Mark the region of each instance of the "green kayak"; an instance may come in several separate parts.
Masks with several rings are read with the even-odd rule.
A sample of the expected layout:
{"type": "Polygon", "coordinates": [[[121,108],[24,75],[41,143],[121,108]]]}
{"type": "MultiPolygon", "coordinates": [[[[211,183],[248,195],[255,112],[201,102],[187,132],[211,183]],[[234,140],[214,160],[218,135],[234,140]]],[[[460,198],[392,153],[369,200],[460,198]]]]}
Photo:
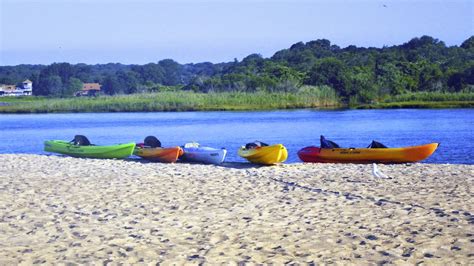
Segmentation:
{"type": "Polygon", "coordinates": [[[72,142],[65,141],[59,140],[50,140],[44,142],[44,150],[50,152],[58,153],[68,155],[75,157],[95,158],[112,159],[116,158],[117,159],[125,158],[132,155],[135,147],[135,143],[131,143],[112,145],[108,146],[84,145],[77,145],[72,142]]]}

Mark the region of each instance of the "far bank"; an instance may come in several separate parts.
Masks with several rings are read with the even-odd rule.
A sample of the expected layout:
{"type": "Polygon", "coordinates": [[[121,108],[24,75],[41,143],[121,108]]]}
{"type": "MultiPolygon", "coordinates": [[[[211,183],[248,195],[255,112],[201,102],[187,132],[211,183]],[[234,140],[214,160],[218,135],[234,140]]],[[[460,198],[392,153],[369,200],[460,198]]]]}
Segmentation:
{"type": "Polygon", "coordinates": [[[294,109],[308,108],[331,109],[349,108],[362,109],[409,108],[474,108],[474,93],[452,93],[430,92],[404,94],[366,104],[342,102],[332,90],[312,90],[314,91],[292,93],[286,92],[277,92],[273,93],[263,92],[250,93],[242,92],[208,93],[200,93],[184,91],[145,93],[126,95],[87,97],[53,98],[29,96],[25,97],[0,97],[0,113],[65,113],[88,112],[149,112],[172,111],[228,111],[261,110],[294,109]]]}

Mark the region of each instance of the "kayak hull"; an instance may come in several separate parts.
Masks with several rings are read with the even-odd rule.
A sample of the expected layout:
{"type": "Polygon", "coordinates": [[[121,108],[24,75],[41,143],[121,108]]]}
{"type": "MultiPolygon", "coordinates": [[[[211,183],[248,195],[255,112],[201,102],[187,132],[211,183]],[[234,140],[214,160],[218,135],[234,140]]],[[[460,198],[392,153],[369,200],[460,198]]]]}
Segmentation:
{"type": "Polygon", "coordinates": [[[166,163],[173,163],[177,161],[179,157],[183,154],[183,152],[182,148],[177,146],[177,147],[162,148],[162,147],[155,148],[151,148],[145,147],[146,148],[136,147],[134,151],[134,155],[136,155],[150,161],[166,163]]]}
{"type": "Polygon", "coordinates": [[[75,157],[88,158],[115,159],[122,159],[128,157],[132,155],[135,147],[135,143],[131,143],[121,144],[106,146],[98,146],[94,145],[86,146],[75,145],[70,142],[66,141],[58,140],[50,140],[44,142],[44,150],[48,152],[52,152],[71,156],[75,157]]]}
{"type": "Polygon", "coordinates": [[[217,149],[209,147],[192,147],[188,148],[184,147],[183,150],[183,155],[179,159],[185,162],[192,162],[206,164],[220,164],[224,162],[227,152],[227,150],[223,148],[221,149],[217,149]]]}
{"type": "Polygon", "coordinates": [[[335,148],[333,149],[321,148],[313,146],[306,147],[298,151],[298,156],[303,162],[326,163],[405,163],[422,161],[432,155],[439,145],[437,142],[423,145],[397,148],[335,148]]]}
{"type": "Polygon", "coordinates": [[[245,147],[241,147],[238,151],[238,155],[252,163],[259,164],[267,165],[271,165],[284,162],[287,159],[288,155],[287,149],[281,144],[277,144],[275,145],[259,147],[251,149],[246,149],[245,147]]]}

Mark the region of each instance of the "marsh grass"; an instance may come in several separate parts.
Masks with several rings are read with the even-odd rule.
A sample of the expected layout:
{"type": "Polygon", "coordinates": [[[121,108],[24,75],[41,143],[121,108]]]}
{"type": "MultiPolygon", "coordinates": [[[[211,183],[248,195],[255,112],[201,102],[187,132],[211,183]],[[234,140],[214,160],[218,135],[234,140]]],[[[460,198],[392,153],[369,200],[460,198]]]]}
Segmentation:
{"type": "MultiPolygon", "coordinates": [[[[338,108],[343,107],[334,90],[326,86],[319,87],[309,86],[304,86],[297,92],[290,93],[286,92],[271,93],[265,92],[249,93],[241,92],[207,93],[198,93],[187,91],[173,91],[113,96],[62,98],[52,98],[28,96],[24,97],[6,97],[0,98],[0,113],[48,113],[71,112],[146,112],[169,111],[207,111],[230,110],[262,110],[308,108],[338,108]]],[[[462,93],[418,92],[394,96],[382,102],[357,106],[353,108],[365,109],[376,108],[474,108],[474,93],[470,92],[462,93]]]]}
{"type": "Polygon", "coordinates": [[[9,100],[7,105],[0,106],[0,113],[44,113],[67,112],[141,112],[164,111],[195,111],[200,110],[204,111],[217,110],[254,110],[277,109],[304,108],[325,108],[336,107],[340,104],[336,94],[324,88],[318,89],[313,88],[309,91],[293,93],[243,93],[239,92],[227,93],[198,93],[182,91],[178,92],[164,92],[141,94],[110,96],[103,96],[92,98],[83,97],[79,98],[44,98],[34,97],[22,99],[9,100]]]}
{"type": "Polygon", "coordinates": [[[358,109],[381,109],[388,108],[386,109],[395,108],[474,108],[474,93],[470,92],[460,93],[432,92],[416,92],[393,96],[382,102],[357,106],[358,109]]]}
{"type": "Polygon", "coordinates": [[[385,103],[402,102],[445,102],[452,101],[450,102],[461,101],[474,101],[474,93],[457,93],[435,92],[418,92],[414,93],[408,93],[400,95],[393,96],[389,98],[384,101],[385,103]]]}
{"type": "Polygon", "coordinates": [[[366,105],[357,106],[356,109],[394,109],[407,108],[430,109],[453,108],[474,108],[474,101],[443,101],[445,102],[437,101],[426,102],[416,101],[412,101],[410,102],[398,102],[382,103],[366,105]]]}

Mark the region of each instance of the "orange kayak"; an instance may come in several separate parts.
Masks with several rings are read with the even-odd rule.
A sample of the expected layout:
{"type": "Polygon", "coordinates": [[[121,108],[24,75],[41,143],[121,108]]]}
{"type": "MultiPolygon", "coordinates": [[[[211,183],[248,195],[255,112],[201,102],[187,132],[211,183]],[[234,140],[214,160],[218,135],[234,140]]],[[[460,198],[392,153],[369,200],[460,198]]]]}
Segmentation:
{"type": "Polygon", "coordinates": [[[179,157],[183,154],[183,152],[182,148],[177,146],[175,147],[166,148],[158,147],[154,148],[148,147],[138,147],[138,145],[135,149],[134,154],[148,160],[153,161],[167,163],[172,163],[176,162],[179,157]]]}
{"type": "Polygon", "coordinates": [[[298,153],[299,158],[304,162],[338,163],[400,163],[417,162],[425,159],[432,155],[439,145],[439,143],[432,143],[423,145],[397,148],[321,148],[312,146],[301,149],[298,153]]]}

